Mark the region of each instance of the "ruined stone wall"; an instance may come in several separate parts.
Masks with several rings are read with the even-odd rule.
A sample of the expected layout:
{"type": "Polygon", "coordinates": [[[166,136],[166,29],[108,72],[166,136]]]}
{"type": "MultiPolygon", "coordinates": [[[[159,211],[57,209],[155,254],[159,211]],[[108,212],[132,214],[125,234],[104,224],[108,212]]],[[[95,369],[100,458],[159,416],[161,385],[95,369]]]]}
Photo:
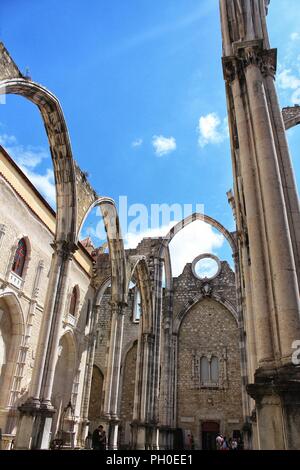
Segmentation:
{"type": "MultiPolygon", "coordinates": [[[[202,423],[209,421],[219,422],[220,432],[231,438],[233,430],[241,430],[243,422],[242,410],[241,379],[238,324],[232,313],[220,303],[209,296],[203,298],[189,308],[183,317],[178,333],[177,394],[176,410],[177,414],[177,426],[184,431],[186,437],[189,431],[193,434],[196,448],[202,448],[202,423]],[[217,384],[201,382],[201,369],[200,362],[202,356],[219,358],[219,379],[217,384]]],[[[194,276],[190,264],[187,264],[181,276],[174,280],[174,318],[187,305],[189,301],[199,295],[204,282],[194,276]]],[[[228,300],[235,305],[235,292],[234,275],[227,262],[221,262],[221,273],[209,282],[213,294],[220,295],[223,300],[228,300]]]]}
{"type": "MultiPolygon", "coordinates": [[[[20,305],[22,329],[28,337],[28,348],[24,365],[20,365],[18,372],[22,378],[17,388],[19,391],[16,395],[16,406],[27,398],[36,355],[36,350],[43,318],[43,311],[48,285],[53,249],[51,245],[54,239],[53,234],[40,220],[4,178],[0,176],[0,246],[1,250],[0,265],[0,295],[12,295],[20,305]],[[27,256],[23,273],[19,285],[13,282],[10,276],[13,259],[18,241],[23,236],[27,242],[27,256]],[[40,264],[42,264],[38,286],[36,282],[37,274],[40,264]]],[[[65,302],[63,320],[61,327],[61,336],[67,331],[73,331],[76,351],[76,361],[74,375],[74,398],[76,402],[76,416],[79,417],[81,396],[83,388],[88,329],[87,318],[88,300],[93,301],[94,295],[94,290],[91,286],[90,277],[77,262],[73,260],[68,281],[68,294],[65,302]],[[78,300],[75,318],[68,316],[72,289],[76,285],[78,289],[78,300]]],[[[4,386],[11,389],[13,385],[12,380],[4,386]]],[[[12,378],[16,371],[17,361],[13,366],[12,378]]],[[[2,428],[5,429],[5,416],[2,422],[2,428]]],[[[15,428],[11,428],[10,432],[15,432],[15,428]]]]}

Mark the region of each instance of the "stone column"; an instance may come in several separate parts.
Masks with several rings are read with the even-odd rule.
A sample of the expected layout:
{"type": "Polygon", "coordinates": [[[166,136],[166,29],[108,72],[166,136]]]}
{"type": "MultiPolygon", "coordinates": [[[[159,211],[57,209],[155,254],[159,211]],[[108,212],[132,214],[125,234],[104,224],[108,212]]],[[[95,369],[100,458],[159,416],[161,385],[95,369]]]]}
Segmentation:
{"type": "Polygon", "coordinates": [[[49,445],[52,417],[55,411],[51,403],[51,396],[59,341],[62,324],[63,311],[63,307],[66,296],[68,275],[73,254],[77,246],[64,242],[57,242],[53,245],[55,250],[53,254],[43,318],[31,383],[29,390],[29,397],[27,401],[19,407],[20,417],[18,429],[15,444],[15,448],[20,449],[37,448],[48,449],[49,445]]]}
{"type": "Polygon", "coordinates": [[[133,421],[132,425],[133,433],[133,445],[135,449],[143,450],[152,448],[151,438],[150,436],[152,428],[150,402],[150,397],[153,377],[151,374],[154,352],[154,339],[153,334],[142,332],[143,326],[143,320],[140,324],[140,329],[137,356],[135,387],[134,406],[133,421]]]}
{"type": "Polygon", "coordinates": [[[162,289],[162,281],[163,259],[157,256],[154,260],[154,291],[153,295],[154,317],[154,336],[153,357],[151,377],[152,377],[152,383],[150,397],[150,404],[149,408],[150,418],[153,424],[151,441],[152,440],[152,449],[159,449],[159,436],[160,432],[158,427],[159,423],[159,407],[161,399],[160,392],[160,377],[161,355],[161,331],[163,290],[162,289]]]}
{"type": "Polygon", "coordinates": [[[170,449],[169,437],[173,422],[174,398],[173,391],[176,386],[174,372],[173,350],[172,325],[172,301],[173,297],[172,292],[167,292],[165,296],[166,304],[165,302],[162,323],[162,343],[161,347],[162,351],[161,358],[161,373],[160,396],[160,412],[159,421],[162,435],[160,441],[162,449],[170,449]]]}
{"type": "Polygon", "coordinates": [[[299,281],[297,275],[299,258],[297,245],[299,220],[299,205],[292,174],[289,154],[283,138],[283,126],[273,81],[276,69],[276,51],[269,47],[264,6],[266,2],[255,0],[239,3],[242,14],[237,14],[237,2],[220,0],[224,58],[223,63],[229,113],[237,211],[243,212],[243,223],[238,223],[238,231],[247,242],[248,256],[243,256],[241,269],[245,283],[245,292],[252,297],[245,313],[252,318],[246,320],[247,334],[253,323],[255,332],[250,344],[256,347],[251,348],[257,359],[250,362],[255,368],[253,383],[246,387],[256,404],[258,446],[262,449],[294,449],[300,446],[300,408],[297,394],[300,384],[300,374],[292,363],[292,343],[300,337],[299,281]]]}
{"type": "Polygon", "coordinates": [[[118,428],[119,424],[118,413],[119,389],[120,381],[120,374],[121,356],[123,340],[123,325],[124,321],[123,306],[122,304],[115,302],[111,302],[111,310],[112,308],[111,320],[110,345],[109,350],[108,363],[106,375],[104,409],[104,416],[108,423],[108,449],[117,449],[118,445],[118,428]]]}
{"type": "Polygon", "coordinates": [[[86,437],[88,432],[89,421],[88,417],[90,397],[92,380],[93,368],[96,345],[96,328],[98,321],[100,310],[100,306],[96,305],[93,309],[89,335],[88,347],[85,370],[84,379],[84,389],[82,397],[81,408],[81,414],[80,438],[81,446],[84,446],[86,437]]]}

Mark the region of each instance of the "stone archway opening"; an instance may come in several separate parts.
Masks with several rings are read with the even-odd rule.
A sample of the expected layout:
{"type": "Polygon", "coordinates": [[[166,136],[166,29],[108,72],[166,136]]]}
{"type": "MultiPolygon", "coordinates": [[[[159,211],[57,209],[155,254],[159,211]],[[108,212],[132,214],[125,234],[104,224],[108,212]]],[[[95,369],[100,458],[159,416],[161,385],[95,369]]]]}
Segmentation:
{"type": "Polygon", "coordinates": [[[9,428],[8,417],[13,411],[20,397],[20,381],[23,377],[18,377],[16,371],[19,355],[20,347],[22,344],[24,332],[24,323],[21,308],[14,294],[7,293],[0,297],[0,410],[0,427],[2,431],[9,428]]]}
{"type": "Polygon", "coordinates": [[[72,404],[72,392],[75,373],[75,369],[76,355],[74,339],[72,333],[65,333],[60,340],[58,351],[58,357],[55,370],[54,383],[52,394],[52,403],[56,411],[52,422],[51,433],[51,438],[53,439],[57,438],[66,440],[66,436],[64,436],[65,423],[64,422],[64,411],[70,401],[72,404]]]}
{"type": "Polygon", "coordinates": [[[90,432],[92,432],[99,426],[102,416],[101,417],[102,403],[103,386],[104,380],[104,376],[102,372],[99,367],[94,364],[93,369],[90,395],[89,404],[88,419],[90,423],[89,426],[90,432]]]}

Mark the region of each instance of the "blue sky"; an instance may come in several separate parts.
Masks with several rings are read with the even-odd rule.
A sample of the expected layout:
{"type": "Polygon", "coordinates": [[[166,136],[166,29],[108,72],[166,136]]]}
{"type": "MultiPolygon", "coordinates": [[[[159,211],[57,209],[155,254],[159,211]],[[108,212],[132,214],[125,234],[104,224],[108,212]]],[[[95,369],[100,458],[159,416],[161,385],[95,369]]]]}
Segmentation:
{"type": "MultiPolygon", "coordinates": [[[[44,85],[59,98],[68,124],[74,156],[83,170],[88,172],[90,181],[99,194],[109,196],[118,201],[120,195],[128,196],[128,204],[141,203],[149,208],[151,204],[204,204],[205,212],[218,220],[231,230],[234,226],[230,207],[227,202],[226,193],[232,186],[230,149],[226,125],[226,103],[221,64],[221,36],[217,0],[89,0],[63,0],[2,0],[0,7],[0,37],[22,71],[28,67],[33,80],[44,85]]],[[[19,97],[9,95],[5,105],[0,105],[0,142],[10,151],[42,193],[50,199],[54,197],[51,164],[46,136],[38,111],[32,104],[19,97]]],[[[272,47],[278,47],[278,59],[279,69],[277,83],[282,107],[300,101],[300,17],[299,0],[271,0],[268,22],[272,47]]],[[[228,258],[229,250],[216,233],[209,229],[195,239],[195,229],[189,229],[185,239],[183,235],[178,239],[177,248],[184,242],[186,255],[179,254],[186,261],[206,249],[228,258]]],[[[299,184],[300,172],[299,154],[300,131],[296,128],[288,132],[292,156],[299,184]]],[[[97,220],[94,213],[87,222],[86,227],[95,227],[97,220]]]]}

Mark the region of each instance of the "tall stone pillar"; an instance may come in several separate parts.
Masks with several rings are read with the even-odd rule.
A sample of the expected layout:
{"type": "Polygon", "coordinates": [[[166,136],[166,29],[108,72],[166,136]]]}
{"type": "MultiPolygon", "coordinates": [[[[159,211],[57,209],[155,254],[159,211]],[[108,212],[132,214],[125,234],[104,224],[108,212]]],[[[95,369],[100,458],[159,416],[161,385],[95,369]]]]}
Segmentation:
{"type": "Polygon", "coordinates": [[[45,304],[43,321],[40,333],[33,373],[29,391],[29,397],[25,403],[19,407],[20,415],[19,424],[15,442],[15,448],[20,449],[48,449],[49,445],[52,419],[53,415],[56,411],[52,405],[51,399],[54,375],[58,351],[58,347],[62,325],[62,319],[64,312],[63,305],[64,307],[67,291],[67,280],[71,262],[76,246],[63,241],[55,243],[45,304]]]}
{"type": "Polygon", "coordinates": [[[247,358],[250,365],[248,392],[255,401],[258,445],[262,449],[300,449],[300,372],[292,362],[293,343],[300,338],[299,267],[300,210],[290,158],[284,134],[284,127],[274,84],[276,69],[276,50],[270,48],[266,25],[268,0],[220,0],[223,47],[223,66],[226,89],[232,152],[236,210],[240,215],[237,221],[242,278],[245,284],[244,291],[250,298],[246,303],[245,320],[246,332],[249,337],[247,353],[255,357],[247,358]],[[254,332],[250,331],[252,324],[254,332]]]}
{"type": "Polygon", "coordinates": [[[96,327],[98,322],[100,311],[100,305],[94,305],[91,320],[88,342],[87,351],[86,363],[85,367],[84,380],[84,387],[81,405],[81,410],[80,414],[81,418],[79,437],[80,445],[84,447],[86,438],[88,433],[89,420],[88,418],[90,398],[93,370],[94,361],[96,346],[96,327]]]}
{"type": "Polygon", "coordinates": [[[139,339],[138,344],[137,361],[135,385],[134,407],[132,428],[133,434],[133,447],[136,449],[143,450],[152,448],[152,444],[150,436],[153,424],[151,418],[150,397],[153,379],[153,375],[151,374],[154,354],[154,338],[152,334],[143,332],[143,317],[140,326],[139,339]]]}
{"type": "Polygon", "coordinates": [[[124,321],[123,304],[111,301],[111,307],[112,311],[111,316],[111,320],[110,343],[107,369],[106,374],[104,408],[104,417],[108,424],[108,449],[117,449],[118,445],[118,429],[119,425],[118,408],[120,381],[120,376],[121,356],[123,340],[123,327],[124,321]]]}
{"type": "Polygon", "coordinates": [[[153,295],[154,317],[154,337],[153,356],[151,377],[152,377],[151,383],[150,404],[149,408],[151,415],[151,420],[153,424],[151,442],[152,440],[152,449],[157,450],[160,448],[160,436],[161,432],[160,421],[160,406],[161,398],[160,394],[161,388],[161,370],[162,340],[161,335],[163,292],[162,286],[163,270],[163,258],[156,256],[153,261],[154,269],[154,286],[153,295]]]}
{"type": "Polygon", "coordinates": [[[175,426],[173,420],[173,416],[175,404],[174,399],[174,387],[178,387],[175,378],[175,370],[176,364],[174,364],[174,348],[172,332],[173,328],[173,314],[172,310],[173,296],[172,292],[167,291],[165,294],[165,299],[161,331],[162,329],[161,346],[162,351],[161,358],[161,373],[160,396],[160,415],[159,419],[160,427],[160,449],[168,449],[173,448],[172,437],[172,430],[175,426]]]}

